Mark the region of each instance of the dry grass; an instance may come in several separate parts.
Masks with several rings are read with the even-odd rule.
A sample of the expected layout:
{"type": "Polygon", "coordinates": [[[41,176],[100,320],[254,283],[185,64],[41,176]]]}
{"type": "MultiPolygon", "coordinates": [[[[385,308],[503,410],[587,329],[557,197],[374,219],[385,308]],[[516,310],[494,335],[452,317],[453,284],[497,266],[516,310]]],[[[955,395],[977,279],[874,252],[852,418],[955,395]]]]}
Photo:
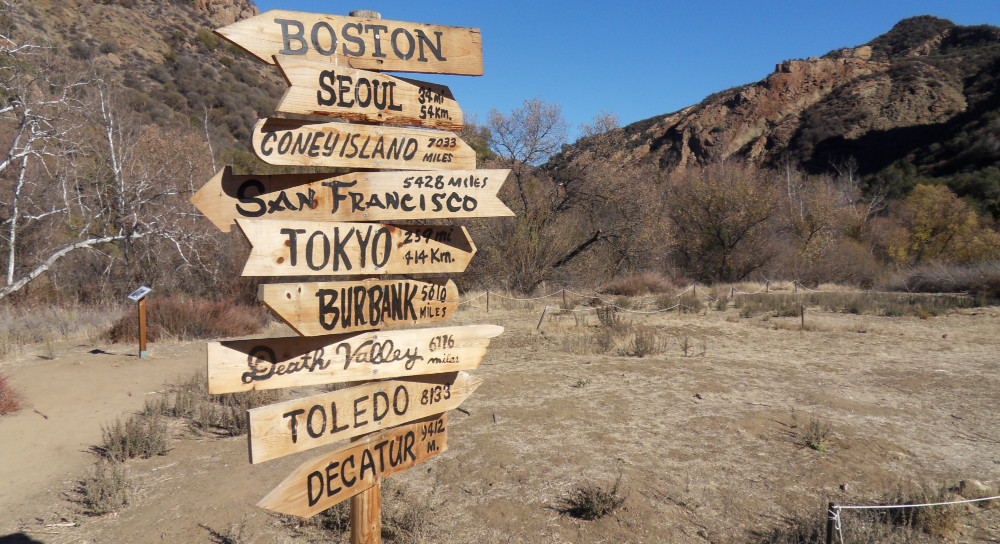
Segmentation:
{"type": "Polygon", "coordinates": [[[652,294],[669,292],[674,291],[676,287],[673,282],[659,274],[654,272],[645,272],[619,278],[616,278],[601,288],[599,292],[608,294],[628,296],[630,297],[645,294],[652,294]]]}
{"type": "MultiPolygon", "coordinates": [[[[238,337],[256,333],[263,329],[269,318],[263,306],[245,306],[226,301],[191,300],[177,297],[152,299],[147,305],[147,340],[152,341],[168,338],[183,340],[238,337]]],[[[121,316],[103,335],[106,340],[113,342],[136,342],[138,335],[138,311],[134,310],[124,312],[121,316]]]]}
{"type": "Polygon", "coordinates": [[[170,448],[171,436],[165,420],[157,414],[149,415],[133,415],[123,424],[120,419],[116,419],[111,425],[102,429],[103,445],[96,448],[101,455],[109,460],[122,461],[137,457],[148,458],[159,455],[166,455],[170,448]]]}
{"type": "Polygon", "coordinates": [[[187,380],[172,387],[170,392],[147,400],[143,411],[144,415],[160,415],[185,419],[193,430],[199,433],[213,433],[228,436],[240,436],[248,431],[246,414],[247,410],[276,402],[282,398],[281,390],[266,390],[210,395],[207,389],[207,378],[205,373],[200,372],[193,375],[187,380]]]}
{"type": "Polygon", "coordinates": [[[131,501],[134,494],[135,486],[130,475],[123,462],[112,460],[99,460],[95,465],[91,473],[81,480],[77,489],[79,500],[84,514],[95,516],[116,512],[131,501]]]}
{"type": "Polygon", "coordinates": [[[0,307],[0,357],[5,357],[17,352],[23,345],[38,344],[67,339],[77,339],[88,341],[98,338],[103,330],[107,329],[121,312],[120,307],[80,306],[59,307],[55,306],[13,306],[9,305],[0,307]]]}
{"type": "Polygon", "coordinates": [[[6,375],[0,373],[0,415],[17,411],[21,408],[21,404],[19,396],[15,390],[10,385],[6,375]]]}

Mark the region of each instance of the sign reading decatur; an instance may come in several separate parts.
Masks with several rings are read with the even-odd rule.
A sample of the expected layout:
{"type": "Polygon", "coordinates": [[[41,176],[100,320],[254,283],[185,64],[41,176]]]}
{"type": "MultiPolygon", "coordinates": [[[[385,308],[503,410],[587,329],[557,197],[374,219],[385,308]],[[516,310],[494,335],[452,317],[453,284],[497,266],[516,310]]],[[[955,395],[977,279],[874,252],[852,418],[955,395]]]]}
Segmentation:
{"type": "Polygon", "coordinates": [[[502,333],[504,328],[496,325],[470,325],[462,326],[381,331],[308,337],[293,337],[212,342],[207,345],[208,379],[209,393],[216,394],[392,378],[470,370],[478,367],[492,338],[502,333]]]}
{"type": "Polygon", "coordinates": [[[458,289],[452,280],[362,280],[364,281],[273,284],[261,284],[258,290],[258,298],[299,334],[310,336],[369,330],[384,327],[436,322],[450,319],[458,305],[458,289]]]}
{"type": "Polygon", "coordinates": [[[455,170],[431,172],[413,171],[361,172],[335,176],[322,174],[236,175],[227,166],[207,182],[191,199],[192,203],[221,230],[228,232],[238,218],[283,219],[321,221],[380,221],[417,219],[510,216],[515,215],[496,195],[511,171],[503,169],[455,170]]]}
{"type": "Polygon", "coordinates": [[[373,223],[317,222],[305,221],[270,221],[238,219],[237,223],[252,246],[250,254],[243,271],[244,276],[354,275],[359,274],[404,274],[450,272],[460,272],[465,269],[476,251],[466,229],[460,226],[396,225],[373,223]]]}
{"type": "Polygon", "coordinates": [[[258,463],[314,448],[416,420],[456,408],[483,382],[463,372],[415,377],[411,379],[377,381],[298,399],[294,399],[248,410],[250,457],[250,463],[258,463]]]}
{"type": "Polygon", "coordinates": [[[276,55],[368,70],[453,74],[458,75],[483,75],[481,34],[479,29],[443,26],[377,19],[276,10],[272,10],[215,30],[217,34],[230,41],[264,62],[274,64],[276,55]]]}
{"type": "Polygon", "coordinates": [[[447,414],[442,414],[413,423],[370,435],[358,441],[305,462],[262,499],[256,506],[280,513],[308,518],[372,487],[382,479],[403,471],[440,453],[447,449],[447,414]]]}
{"type": "Polygon", "coordinates": [[[279,57],[278,66],[290,86],[275,109],[280,113],[343,118],[354,121],[409,125],[435,129],[461,131],[463,118],[461,110],[447,86],[393,77],[378,73],[285,57],[279,57]]]}
{"type": "Polygon", "coordinates": [[[426,129],[330,122],[321,123],[274,118],[258,121],[253,130],[252,141],[254,153],[263,161],[271,165],[391,169],[398,170],[471,169],[476,168],[476,155],[474,150],[452,132],[426,129]]]}

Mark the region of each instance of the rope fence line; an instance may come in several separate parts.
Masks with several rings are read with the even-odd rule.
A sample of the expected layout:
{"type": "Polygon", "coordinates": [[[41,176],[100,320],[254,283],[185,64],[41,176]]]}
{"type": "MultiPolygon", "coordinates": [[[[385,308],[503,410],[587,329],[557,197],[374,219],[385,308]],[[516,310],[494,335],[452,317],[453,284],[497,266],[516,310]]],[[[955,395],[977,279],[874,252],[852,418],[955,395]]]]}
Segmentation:
{"type": "Polygon", "coordinates": [[[827,530],[826,540],[827,544],[833,544],[833,537],[834,531],[838,536],[840,543],[845,544],[842,528],[841,512],[844,510],[875,510],[906,509],[955,505],[1000,500],[1000,495],[996,496],[974,499],[967,499],[943,502],[916,504],[878,505],[837,505],[831,502],[828,507],[827,530]]]}

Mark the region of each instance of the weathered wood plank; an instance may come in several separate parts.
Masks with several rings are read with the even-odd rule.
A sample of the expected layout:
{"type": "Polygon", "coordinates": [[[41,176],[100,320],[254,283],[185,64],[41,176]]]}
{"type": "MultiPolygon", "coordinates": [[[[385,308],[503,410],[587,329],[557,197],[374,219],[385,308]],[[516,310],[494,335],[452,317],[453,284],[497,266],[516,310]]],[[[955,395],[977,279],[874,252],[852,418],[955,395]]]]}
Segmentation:
{"type": "Polygon", "coordinates": [[[277,112],[301,115],[341,118],[352,121],[417,126],[425,128],[459,131],[463,124],[463,115],[458,103],[447,86],[408,79],[398,78],[379,73],[284,57],[278,57],[278,66],[290,87],[284,94],[276,108],[277,112]]]}
{"type": "Polygon", "coordinates": [[[482,381],[471,377],[464,372],[422,376],[409,379],[372,382],[335,391],[287,401],[248,410],[249,424],[248,438],[250,463],[255,464],[402,424],[456,408],[475,391],[482,381]]]}
{"type": "Polygon", "coordinates": [[[350,334],[209,342],[207,349],[208,393],[215,394],[414,376],[476,369],[480,363],[492,338],[502,334],[503,328],[496,325],[470,325],[460,326],[371,332],[350,334]]]}
{"type": "Polygon", "coordinates": [[[237,219],[237,223],[252,246],[242,276],[277,276],[446,273],[464,271],[477,251],[466,229],[458,226],[394,225],[375,223],[318,222],[309,221],[274,221],[237,219]]]}
{"type": "Polygon", "coordinates": [[[511,171],[503,169],[455,170],[441,172],[410,171],[359,172],[336,176],[324,174],[234,175],[228,165],[207,182],[191,199],[192,203],[221,230],[228,232],[237,218],[247,218],[325,221],[376,221],[513,216],[513,212],[496,196],[511,171]]]}
{"type": "Polygon", "coordinates": [[[325,510],[375,485],[380,479],[392,476],[447,450],[447,414],[441,414],[415,423],[376,433],[329,453],[313,458],[298,467],[256,505],[275,512],[307,518],[325,510]]]}
{"type": "Polygon", "coordinates": [[[483,75],[481,32],[478,28],[468,28],[279,10],[271,10],[264,13],[215,30],[216,34],[230,41],[264,62],[274,64],[274,57],[279,55],[369,70],[452,74],[459,75],[483,75]]]}

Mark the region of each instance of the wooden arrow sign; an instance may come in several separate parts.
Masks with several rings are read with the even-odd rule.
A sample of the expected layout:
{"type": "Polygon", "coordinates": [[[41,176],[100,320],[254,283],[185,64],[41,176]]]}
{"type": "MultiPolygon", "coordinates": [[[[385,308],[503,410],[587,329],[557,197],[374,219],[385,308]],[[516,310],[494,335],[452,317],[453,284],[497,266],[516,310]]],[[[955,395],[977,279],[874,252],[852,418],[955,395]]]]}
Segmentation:
{"type": "Polygon", "coordinates": [[[483,382],[463,372],[416,377],[412,379],[379,381],[248,410],[249,424],[248,438],[250,462],[254,464],[406,423],[458,407],[483,382]]]}
{"type": "Polygon", "coordinates": [[[476,152],[452,132],[427,129],[420,129],[335,122],[317,123],[274,118],[260,120],[253,129],[252,146],[257,157],[268,164],[294,166],[426,170],[445,169],[449,170],[472,169],[476,167],[476,152]]]}
{"type": "Polygon", "coordinates": [[[416,219],[514,216],[512,212],[496,195],[511,171],[502,169],[458,170],[442,172],[408,171],[362,172],[336,176],[324,174],[234,175],[228,165],[204,185],[191,199],[192,203],[220,229],[228,232],[237,218],[283,219],[321,221],[383,221],[416,219]]]}
{"type": "Polygon", "coordinates": [[[458,291],[453,281],[437,280],[426,281],[408,280],[367,280],[351,282],[333,282],[286,284],[264,284],[259,287],[258,298],[298,333],[307,336],[370,330],[378,328],[444,321],[451,318],[457,308],[458,291]]]}
{"type": "Polygon", "coordinates": [[[274,56],[282,55],[330,64],[370,70],[475,75],[483,75],[481,34],[478,28],[466,28],[277,10],[272,10],[216,30],[216,34],[230,41],[266,63],[274,65],[274,56]]]}
{"type": "Polygon", "coordinates": [[[427,128],[459,131],[462,127],[462,112],[448,87],[436,84],[393,77],[373,72],[302,60],[291,57],[277,58],[279,68],[290,86],[276,108],[276,112],[304,115],[343,118],[359,122],[369,122],[419,126],[427,128]]]}
{"type": "Polygon", "coordinates": [[[438,273],[463,272],[476,250],[464,226],[390,225],[375,223],[314,222],[308,221],[270,221],[237,219],[237,223],[252,246],[250,255],[243,271],[242,276],[281,276],[438,273]]]}
{"type": "Polygon", "coordinates": [[[207,349],[209,394],[216,394],[412,376],[470,370],[478,367],[492,338],[502,333],[504,328],[496,325],[472,325],[465,326],[368,332],[355,334],[209,342],[207,349]]]}
{"type": "Polygon", "coordinates": [[[305,462],[260,501],[256,506],[280,513],[308,518],[372,487],[382,478],[386,478],[403,471],[440,453],[447,450],[447,414],[440,415],[384,432],[375,433],[363,439],[305,462]]]}

